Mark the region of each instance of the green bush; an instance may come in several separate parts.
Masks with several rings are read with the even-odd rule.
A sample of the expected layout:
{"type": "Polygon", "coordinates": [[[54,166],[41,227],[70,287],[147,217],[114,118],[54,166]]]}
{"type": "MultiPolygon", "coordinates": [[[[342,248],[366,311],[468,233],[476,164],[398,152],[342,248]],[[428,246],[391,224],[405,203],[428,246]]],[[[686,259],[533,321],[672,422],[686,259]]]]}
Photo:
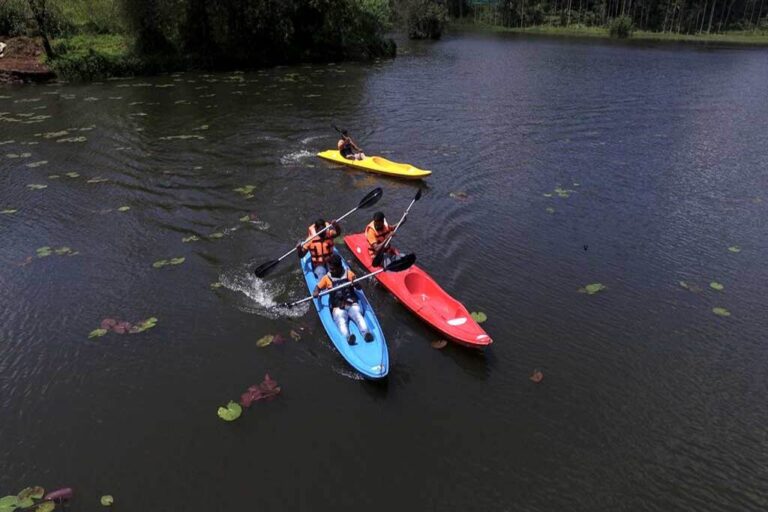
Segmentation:
{"type": "Polygon", "coordinates": [[[448,17],[447,9],[444,4],[434,0],[405,0],[406,3],[405,12],[408,36],[412,39],[440,39],[448,17]]]}
{"type": "Polygon", "coordinates": [[[610,21],[609,28],[610,37],[627,38],[631,36],[634,29],[632,18],[628,16],[620,16],[610,21]]]}
{"type": "Polygon", "coordinates": [[[11,36],[25,35],[27,30],[27,20],[29,16],[28,7],[25,1],[21,0],[9,0],[5,2],[0,1],[0,34],[11,36]]]}

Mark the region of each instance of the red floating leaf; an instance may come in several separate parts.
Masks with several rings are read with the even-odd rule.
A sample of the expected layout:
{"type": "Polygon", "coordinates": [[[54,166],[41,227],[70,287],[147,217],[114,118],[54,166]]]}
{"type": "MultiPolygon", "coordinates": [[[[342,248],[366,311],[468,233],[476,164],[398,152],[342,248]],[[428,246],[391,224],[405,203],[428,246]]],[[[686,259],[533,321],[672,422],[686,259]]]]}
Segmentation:
{"type": "Polygon", "coordinates": [[[72,499],[74,493],[72,488],[62,488],[50,492],[45,495],[43,499],[46,500],[51,500],[55,502],[60,503],[64,501],[72,499]]]}
{"type": "Polygon", "coordinates": [[[104,318],[99,326],[103,329],[110,329],[116,325],[117,325],[118,321],[114,319],[110,318],[104,318]]]}
{"type": "Polygon", "coordinates": [[[271,344],[275,344],[279,345],[285,343],[286,339],[286,338],[279,334],[276,334],[273,339],[271,344]]]}
{"type": "Polygon", "coordinates": [[[123,321],[121,321],[112,327],[113,332],[120,334],[124,334],[130,330],[132,326],[129,322],[123,321]]]}
{"type": "Polygon", "coordinates": [[[543,380],[544,376],[542,372],[537,369],[533,371],[533,372],[529,377],[530,380],[535,383],[539,383],[543,380]]]}
{"type": "Polygon", "coordinates": [[[257,385],[250,386],[245,393],[241,395],[240,403],[242,406],[247,408],[251,406],[254,401],[267,400],[272,400],[280,393],[281,389],[276,381],[266,374],[263,382],[257,385]]]}

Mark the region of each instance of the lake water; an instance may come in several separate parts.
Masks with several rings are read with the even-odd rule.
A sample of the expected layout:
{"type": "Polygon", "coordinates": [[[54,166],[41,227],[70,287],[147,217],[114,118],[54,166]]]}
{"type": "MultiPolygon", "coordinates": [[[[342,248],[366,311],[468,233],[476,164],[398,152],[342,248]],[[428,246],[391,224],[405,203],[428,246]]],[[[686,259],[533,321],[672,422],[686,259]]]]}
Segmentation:
{"type": "MultiPolygon", "coordinates": [[[[768,299],[768,128],[768,54],[765,50],[622,44],[501,36],[451,35],[437,43],[403,43],[397,60],[366,64],[311,65],[222,74],[187,73],[83,85],[69,84],[0,88],[0,212],[0,246],[0,496],[30,485],[76,488],[73,510],[97,510],[100,495],[111,493],[122,510],[305,510],[756,511],[768,508],[768,299]],[[359,379],[336,353],[313,310],[275,311],[273,303],[303,297],[307,289],[293,256],[261,282],[248,269],[288,251],[315,218],[341,216],[377,185],[385,190],[378,208],[397,220],[419,185],[340,168],[313,156],[336,143],[331,121],[350,130],[365,151],[434,170],[398,239],[398,247],[418,253],[419,264],[472,311],[484,311],[494,344],[482,354],[453,344],[437,351],[429,344],[440,337],[372,282],[363,285],[387,336],[392,369],[384,384],[359,379]],[[269,373],[283,389],[276,401],[257,403],[233,423],[222,422],[215,411],[269,373]],[[157,316],[157,326],[140,333],[87,338],[105,317],[135,322],[157,316]],[[267,334],[281,334],[288,341],[259,348],[255,341],[267,334]],[[594,296],[577,291],[592,282],[606,287],[594,296]],[[185,262],[153,269],[153,261],[182,257],[185,262]],[[538,385],[528,378],[536,368],[545,376],[538,385]]],[[[362,210],[342,223],[347,232],[362,230],[373,210],[362,210]]]]}

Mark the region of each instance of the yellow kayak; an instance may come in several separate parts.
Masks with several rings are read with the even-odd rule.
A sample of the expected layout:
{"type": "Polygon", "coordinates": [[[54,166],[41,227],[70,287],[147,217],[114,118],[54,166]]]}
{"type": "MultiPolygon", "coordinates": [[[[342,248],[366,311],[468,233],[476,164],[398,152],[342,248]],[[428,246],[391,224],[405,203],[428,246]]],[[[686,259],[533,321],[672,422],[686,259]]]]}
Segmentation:
{"type": "Polygon", "coordinates": [[[393,162],[382,157],[377,156],[367,157],[362,160],[352,160],[342,157],[338,150],[327,150],[316,154],[321,158],[331,161],[367,171],[407,179],[420,179],[428,176],[433,172],[428,170],[423,170],[409,164],[393,162]]]}

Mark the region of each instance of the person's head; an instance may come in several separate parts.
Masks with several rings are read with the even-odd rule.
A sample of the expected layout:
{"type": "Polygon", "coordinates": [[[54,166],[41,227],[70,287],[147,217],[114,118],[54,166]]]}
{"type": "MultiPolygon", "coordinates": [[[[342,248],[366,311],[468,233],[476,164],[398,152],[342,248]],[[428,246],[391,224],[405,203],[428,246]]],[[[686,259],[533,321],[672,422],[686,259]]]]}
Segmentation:
{"type": "MultiPolygon", "coordinates": [[[[318,218],[314,223],[315,232],[317,233],[318,232],[325,228],[326,224],[325,220],[321,218],[318,218]]],[[[328,232],[329,231],[325,231],[319,236],[324,237],[328,232]]]]}
{"type": "Polygon", "coordinates": [[[341,258],[338,254],[334,253],[329,257],[328,262],[328,269],[331,274],[335,277],[341,277],[343,273],[343,268],[341,258]]]}
{"type": "Polygon", "coordinates": [[[379,211],[378,211],[374,213],[373,217],[374,227],[378,230],[380,231],[384,227],[384,223],[385,217],[383,212],[379,211]]]}

